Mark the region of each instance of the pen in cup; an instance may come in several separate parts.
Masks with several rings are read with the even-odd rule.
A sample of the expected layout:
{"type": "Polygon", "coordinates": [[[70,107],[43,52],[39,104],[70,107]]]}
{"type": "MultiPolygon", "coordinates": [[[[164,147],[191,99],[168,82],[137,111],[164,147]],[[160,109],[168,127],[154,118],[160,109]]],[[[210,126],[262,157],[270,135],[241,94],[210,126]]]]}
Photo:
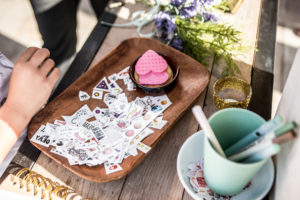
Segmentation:
{"type": "Polygon", "coordinates": [[[261,137],[242,149],[240,152],[233,155],[228,158],[229,159],[234,161],[238,161],[246,158],[252,154],[256,152],[260,151],[266,147],[267,146],[269,146],[273,144],[273,139],[296,128],[297,126],[298,125],[294,122],[289,122],[291,123],[285,124],[283,125],[274,131],[268,133],[261,137]]]}
{"type": "Polygon", "coordinates": [[[225,154],[228,156],[230,156],[238,152],[246,146],[248,145],[259,138],[260,138],[267,134],[268,133],[273,131],[280,127],[283,123],[283,118],[280,116],[276,116],[275,118],[267,122],[261,126],[257,129],[253,131],[249,134],[225,150],[225,154]]]}
{"type": "Polygon", "coordinates": [[[235,154],[227,158],[230,160],[235,161],[237,162],[247,158],[253,154],[254,154],[266,148],[267,147],[272,145],[273,144],[271,140],[267,140],[263,141],[254,146],[251,147],[245,150],[240,152],[240,153],[235,154]]]}
{"type": "Polygon", "coordinates": [[[223,151],[221,146],[218,141],[211,127],[210,126],[208,121],[201,107],[199,106],[194,106],[192,109],[194,115],[196,119],[203,129],[206,135],[209,139],[212,145],[221,156],[226,157],[223,151]]]}
{"type": "Polygon", "coordinates": [[[269,158],[274,155],[278,153],[280,150],[280,146],[277,144],[273,144],[260,151],[250,156],[246,159],[241,162],[246,163],[251,163],[259,161],[264,159],[269,158]]]}
{"type": "Polygon", "coordinates": [[[297,134],[293,131],[290,131],[280,136],[275,138],[271,141],[274,141],[272,142],[278,144],[282,144],[286,142],[295,138],[296,138],[297,134]]]}

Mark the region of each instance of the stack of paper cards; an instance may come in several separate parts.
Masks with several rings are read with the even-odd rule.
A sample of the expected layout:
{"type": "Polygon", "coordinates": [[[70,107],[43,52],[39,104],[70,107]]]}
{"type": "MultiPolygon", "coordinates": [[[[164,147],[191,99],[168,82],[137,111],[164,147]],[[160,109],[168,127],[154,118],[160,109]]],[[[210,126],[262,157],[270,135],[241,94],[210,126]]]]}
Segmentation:
{"type": "MultiPolygon", "coordinates": [[[[163,120],[163,112],[172,104],[167,95],[155,96],[146,96],[142,98],[137,97],[134,101],[129,102],[122,88],[115,82],[121,78],[129,91],[135,90],[135,84],[129,79],[128,67],[117,74],[113,74],[108,77],[109,83],[105,77],[100,80],[98,84],[93,88],[92,98],[101,99],[108,106],[104,108],[98,107],[91,110],[87,104],[83,106],[71,116],[61,116],[64,120],[55,120],[53,124],[48,123],[40,127],[31,139],[33,142],[46,147],[52,146],[51,152],[67,158],[70,165],[84,165],[93,166],[103,164],[107,174],[113,173],[122,169],[121,164],[123,160],[130,156],[137,156],[138,150],[144,153],[148,152],[152,148],[142,142],[145,138],[154,133],[152,129],[161,129],[166,125],[167,121],[163,120]]],[[[83,91],[79,91],[79,100],[88,102],[89,98],[89,94],[83,91]]]]}

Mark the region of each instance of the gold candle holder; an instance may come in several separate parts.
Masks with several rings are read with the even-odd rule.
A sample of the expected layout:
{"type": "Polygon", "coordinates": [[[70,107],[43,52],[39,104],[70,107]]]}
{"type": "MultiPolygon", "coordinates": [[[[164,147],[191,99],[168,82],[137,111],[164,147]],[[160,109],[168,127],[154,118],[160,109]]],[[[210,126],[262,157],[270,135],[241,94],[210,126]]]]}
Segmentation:
{"type": "Polygon", "coordinates": [[[221,109],[234,107],[247,109],[245,108],[247,108],[251,98],[252,94],[252,90],[250,85],[246,82],[238,78],[234,77],[227,77],[219,79],[214,83],[213,89],[214,93],[213,92],[213,97],[214,103],[219,110],[221,109]]]}

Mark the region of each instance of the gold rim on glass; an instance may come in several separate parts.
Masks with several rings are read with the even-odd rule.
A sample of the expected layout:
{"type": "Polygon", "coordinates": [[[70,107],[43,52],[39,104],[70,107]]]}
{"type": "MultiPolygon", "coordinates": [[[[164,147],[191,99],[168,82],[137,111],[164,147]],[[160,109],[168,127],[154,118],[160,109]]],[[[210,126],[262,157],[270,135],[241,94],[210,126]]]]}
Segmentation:
{"type": "Polygon", "coordinates": [[[252,94],[252,90],[250,85],[246,82],[245,81],[235,77],[227,77],[219,79],[214,83],[213,90],[213,97],[214,103],[219,110],[221,109],[234,107],[247,109],[245,108],[247,108],[251,98],[252,94]],[[244,94],[246,99],[242,100],[235,100],[233,101],[228,99],[224,99],[224,98],[218,95],[221,91],[227,89],[233,89],[238,91],[244,94]]]}

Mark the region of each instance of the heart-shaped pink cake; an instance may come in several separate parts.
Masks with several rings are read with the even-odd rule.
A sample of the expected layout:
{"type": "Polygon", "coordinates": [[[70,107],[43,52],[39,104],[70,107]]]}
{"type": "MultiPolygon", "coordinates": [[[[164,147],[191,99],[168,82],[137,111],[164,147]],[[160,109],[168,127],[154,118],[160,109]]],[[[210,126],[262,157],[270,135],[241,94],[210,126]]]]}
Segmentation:
{"type": "Polygon", "coordinates": [[[169,76],[167,72],[157,73],[152,72],[148,73],[149,74],[139,76],[139,82],[140,84],[149,85],[159,85],[165,83],[169,78],[169,76]]]}
{"type": "Polygon", "coordinates": [[[145,75],[151,72],[157,73],[161,73],[167,70],[168,65],[165,59],[154,51],[153,50],[149,50],[145,52],[137,62],[135,66],[135,70],[138,75],[141,76],[141,75],[145,75]]]}

